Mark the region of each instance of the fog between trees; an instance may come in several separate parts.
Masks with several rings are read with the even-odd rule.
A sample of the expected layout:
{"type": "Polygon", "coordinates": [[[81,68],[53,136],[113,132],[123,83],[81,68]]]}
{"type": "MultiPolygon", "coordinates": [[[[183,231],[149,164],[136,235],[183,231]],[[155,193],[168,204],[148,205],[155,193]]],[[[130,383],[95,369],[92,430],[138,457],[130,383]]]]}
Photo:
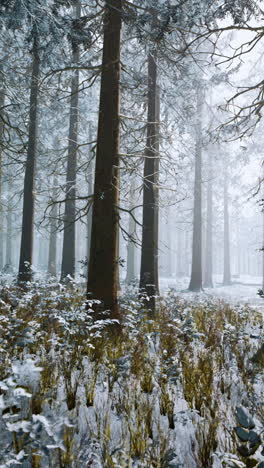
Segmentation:
{"type": "Polygon", "coordinates": [[[101,308],[111,309],[111,316],[119,318],[118,291],[130,284],[138,285],[148,307],[155,312],[155,298],[160,292],[159,277],[175,288],[188,287],[191,292],[239,281],[253,275],[259,286],[263,275],[262,246],[263,242],[262,187],[262,82],[258,78],[261,74],[261,12],[257,3],[249,2],[246,6],[201,2],[144,2],[140,4],[110,0],[103,5],[95,1],[76,2],[52,1],[26,3],[14,0],[1,3],[1,207],[0,264],[3,274],[16,275],[20,284],[44,276],[85,284],[88,278],[87,293],[89,298],[102,301],[101,308]]]}

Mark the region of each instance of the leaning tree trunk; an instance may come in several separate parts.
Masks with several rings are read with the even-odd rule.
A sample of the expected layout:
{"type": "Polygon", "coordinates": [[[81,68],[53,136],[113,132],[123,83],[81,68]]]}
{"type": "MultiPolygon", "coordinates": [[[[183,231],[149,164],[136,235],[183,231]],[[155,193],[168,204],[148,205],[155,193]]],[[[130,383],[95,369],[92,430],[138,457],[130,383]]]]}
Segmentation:
{"type": "Polygon", "coordinates": [[[122,0],[105,0],[104,35],[99,115],[96,160],[91,240],[88,281],[87,286],[87,297],[101,301],[100,306],[94,306],[97,317],[105,317],[101,311],[110,310],[110,318],[120,318],[117,296],[118,286],[118,240],[119,218],[118,210],[119,196],[119,139],[120,79],[120,54],[121,48],[122,0]]]}
{"type": "Polygon", "coordinates": [[[207,194],[207,209],[206,230],[206,234],[205,257],[205,266],[204,283],[204,287],[213,288],[213,278],[212,274],[213,270],[212,257],[212,240],[213,242],[212,233],[213,211],[213,203],[212,194],[213,196],[212,187],[212,154],[210,151],[208,154],[208,171],[207,194]]]}
{"type": "Polygon", "coordinates": [[[227,177],[228,177],[227,173],[226,162],[225,160],[224,177],[224,266],[223,285],[230,285],[231,283],[230,260],[230,245],[229,224],[229,217],[228,194],[228,182],[227,177]]]}
{"type": "Polygon", "coordinates": [[[156,123],[157,113],[157,98],[156,94],[157,88],[157,75],[156,54],[153,50],[148,57],[148,113],[147,136],[147,143],[145,152],[144,173],[143,198],[142,244],[141,253],[140,288],[141,293],[146,299],[145,303],[149,310],[153,313],[155,312],[155,297],[158,293],[157,275],[157,230],[158,226],[157,219],[157,203],[156,196],[157,194],[155,186],[157,179],[157,150],[158,146],[157,139],[157,127],[156,123]]]}
{"type": "Polygon", "coordinates": [[[22,230],[19,265],[18,282],[24,282],[31,281],[32,277],[33,234],[34,228],[34,196],[35,174],[35,170],[37,143],[37,122],[38,100],[38,87],[40,66],[40,62],[38,48],[38,40],[36,31],[34,31],[33,49],[32,50],[33,57],[30,96],[29,125],[29,136],[28,141],[26,165],[24,182],[23,201],[22,230]]]}
{"type": "Polygon", "coordinates": [[[50,230],[49,239],[48,262],[48,274],[53,277],[56,277],[57,272],[56,268],[57,262],[57,235],[58,221],[57,223],[58,215],[58,206],[56,202],[57,200],[57,185],[58,183],[56,175],[54,175],[53,183],[52,198],[54,202],[51,209],[50,216],[50,230]]]}
{"type": "MultiPolygon", "coordinates": [[[[70,115],[68,148],[66,184],[66,195],[64,219],[63,244],[62,251],[61,281],[65,280],[67,277],[74,278],[75,274],[75,248],[76,226],[75,222],[76,208],[76,173],[78,141],[78,103],[79,97],[78,93],[79,83],[79,71],[77,68],[73,73],[71,84],[70,115]]],[[[72,60],[73,64],[77,64],[79,61],[79,48],[76,40],[72,39],[72,60]]],[[[80,19],[81,8],[79,0],[76,5],[76,19],[80,19]]]]}
{"type": "Polygon", "coordinates": [[[201,124],[202,114],[202,98],[203,94],[197,90],[197,118],[195,128],[196,137],[195,150],[195,170],[194,193],[193,227],[192,259],[192,263],[191,278],[189,288],[190,291],[198,292],[202,290],[202,128],[201,124]]]}

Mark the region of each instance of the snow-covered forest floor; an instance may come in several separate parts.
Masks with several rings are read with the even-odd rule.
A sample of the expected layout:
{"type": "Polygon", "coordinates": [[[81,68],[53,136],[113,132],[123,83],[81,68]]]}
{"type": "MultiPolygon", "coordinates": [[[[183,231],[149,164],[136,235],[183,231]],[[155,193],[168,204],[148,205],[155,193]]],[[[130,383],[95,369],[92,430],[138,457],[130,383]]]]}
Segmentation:
{"type": "MultiPolygon", "coordinates": [[[[261,277],[255,276],[250,276],[242,275],[238,278],[234,278],[229,286],[222,286],[222,277],[219,275],[214,275],[214,288],[206,288],[202,294],[201,292],[201,297],[210,296],[219,298],[233,304],[246,304],[258,309],[264,313],[264,301],[257,293],[262,287],[262,281],[261,277]]],[[[194,295],[196,298],[200,297],[187,291],[189,283],[189,277],[185,277],[180,279],[170,278],[160,278],[161,294],[167,294],[170,289],[181,295],[187,300],[191,298],[192,301],[194,295]]]]}
{"type": "Polygon", "coordinates": [[[220,287],[221,278],[215,278],[215,287],[199,294],[187,293],[187,280],[165,279],[161,280],[161,296],[156,317],[148,316],[132,287],[119,296],[125,322],[116,334],[112,332],[113,326],[109,320],[94,322],[92,309],[85,306],[85,297],[78,286],[67,289],[55,283],[38,282],[25,292],[12,285],[1,289],[0,334],[0,467],[154,467],[194,468],[199,467],[264,467],[263,435],[264,415],[263,398],[264,394],[263,377],[264,352],[263,347],[263,320],[264,300],[257,295],[260,284],[260,278],[236,278],[237,283],[227,287],[220,287]]]}

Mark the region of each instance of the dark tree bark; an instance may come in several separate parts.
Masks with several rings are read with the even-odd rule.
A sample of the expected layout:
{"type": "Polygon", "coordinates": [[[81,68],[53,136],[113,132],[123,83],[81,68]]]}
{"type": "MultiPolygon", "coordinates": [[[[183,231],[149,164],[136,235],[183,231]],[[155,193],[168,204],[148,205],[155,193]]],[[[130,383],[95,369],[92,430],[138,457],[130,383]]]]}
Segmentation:
{"type": "Polygon", "coordinates": [[[6,248],[5,267],[5,271],[10,273],[13,269],[12,247],[13,232],[12,219],[12,208],[11,179],[10,169],[8,169],[8,174],[7,172],[8,180],[8,191],[7,198],[8,196],[7,206],[6,227],[6,248]]]}
{"type": "MultiPolygon", "coordinates": [[[[76,226],[75,222],[76,208],[76,171],[77,161],[78,139],[78,117],[79,111],[78,106],[79,96],[78,92],[79,84],[79,71],[75,70],[72,77],[71,86],[70,112],[69,133],[67,163],[66,188],[66,196],[64,222],[61,275],[61,281],[65,280],[68,277],[74,278],[75,274],[75,248],[76,226]]],[[[72,43],[72,61],[74,65],[79,62],[79,48],[77,42],[73,38],[72,43]]],[[[81,7],[79,1],[76,4],[76,19],[80,19],[81,7]]]]}
{"type": "Polygon", "coordinates": [[[12,213],[12,209],[10,203],[8,203],[7,223],[6,248],[5,269],[6,272],[10,272],[13,271],[13,261],[12,248],[13,232],[12,213]]]}
{"type": "Polygon", "coordinates": [[[146,305],[151,312],[155,313],[155,297],[158,293],[158,275],[157,268],[158,256],[157,235],[158,224],[157,211],[157,192],[155,186],[157,179],[157,160],[158,156],[157,151],[158,146],[157,137],[157,127],[156,123],[157,113],[157,74],[156,55],[154,50],[149,53],[148,60],[148,113],[147,136],[147,141],[145,153],[144,172],[143,199],[142,243],[141,254],[140,287],[140,292],[146,296],[146,305]]]}
{"type": "Polygon", "coordinates": [[[262,235],[262,243],[263,241],[262,250],[262,290],[264,293],[264,210],[263,208],[262,215],[262,224],[263,222],[262,227],[263,230],[262,235]]]}
{"type": "MultiPolygon", "coordinates": [[[[91,242],[91,238],[92,216],[92,199],[88,200],[87,222],[87,251],[86,255],[87,263],[87,279],[88,281],[89,264],[90,252],[91,242]]],[[[90,164],[89,164],[88,185],[88,194],[91,195],[93,194],[93,178],[94,180],[93,173],[93,168],[91,150],[89,153],[90,164]]],[[[91,122],[89,122],[89,140],[91,143],[92,139],[92,131],[91,122]]]]}
{"type": "Polygon", "coordinates": [[[2,195],[3,173],[2,175],[3,169],[3,160],[2,162],[3,149],[2,145],[4,134],[4,122],[2,118],[1,117],[4,113],[5,97],[4,89],[0,89],[0,144],[0,270],[2,270],[4,263],[4,252],[3,225],[3,217],[2,195]]]}
{"type": "Polygon", "coordinates": [[[121,248],[120,242],[121,238],[120,234],[121,234],[120,230],[120,226],[119,225],[117,241],[118,249],[117,255],[118,261],[118,271],[117,275],[118,277],[117,281],[118,285],[117,284],[118,292],[118,293],[121,292],[120,272],[120,264],[122,261],[120,255],[120,246],[121,248]]]}
{"type": "Polygon", "coordinates": [[[33,31],[34,36],[32,53],[33,57],[30,96],[29,125],[29,132],[26,163],[24,183],[23,200],[22,231],[18,279],[19,282],[24,282],[31,281],[32,277],[33,234],[34,228],[34,196],[35,174],[37,143],[37,121],[38,103],[39,81],[40,63],[38,47],[38,40],[36,31],[33,31]]]}
{"type": "Polygon", "coordinates": [[[213,288],[213,259],[212,255],[213,241],[212,233],[213,213],[213,203],[212,180],[213,173],[212,162],[212,154],[213,153],[209,152],[208,157],[208,171],[207,194],[207,207],[206,230],[206,234],[205,257],[205,266],[204,283],[204,287],[213,288]]]}
{"type": "Polygon", "coordinates": [[[230,245],[229,224],[229,217],[228,194],[228,184],[226,162],[225,160],[224,175],[224,266],[223,285],[230,285],[231,283],[230,260],[230,245]]]}
{"type": "Polygon", "coordinates": [[[100,307],[95,307],[97,317],[104,317],[101,312],[105,310],[110,310],[110,318],[120,318],[117,296],[118,284],[118,240],[119,218],[118,210],[119,196],[119,138],[120,80],[120,68],[121,30],[122,20],[121,16],[122,0],[106,0],[105,5],[104,34],[100,100],[96,159],[91,241],[88,282],[87,287],[87,297],[100,300],[100,307]]]}
{"type": "Polygon", "coordinates": [[[194,193],[193,227],[192,259],[192,263],[191,276],[189,288],[190,291],[198,292],[202,290],[202,134],[201,136],[202,130],[201,122],[202,114],[202,103],[203,95],[200,90],[197,90],[197,119],[195,127],[195,137],[196,141],[195,146],[195,170],[194,193]]]}
{"type": "MultiPolygon", "coordinates": [[[[56,277],[57,271],[56,267],[57,263],[57,232],[58,206],[55,202],[52,206],[50,214],[50,229],[49,240],[48,263],[48,274],[53,277],[56,277]]],[[[54,175],[53,183],[52,198],[53,201],[56,201],[57,197],[57,185],[58,183],[56,175],[54,175]]]]}
{"type": "MultiPolygon", "coordinates": [[[[129,286],[135,278],[135,245],[136,227],[136,223],[134,217],[129,215],[129,220],[128,233],[130,237],[127,243],[127,265],[126,278],[126,282],[129,286]]],[[[129,209],[131,210],[135,207],[134,198],[135,185],[133,179],[130,186],[130,205],[129,209]]],[[[132,215],[135,215],[134,210],[132,215]]]]}
{"type": "Polygon", "coordinates": [[[155,176],[154,195],[155,199],[154,212],[155,217],[154,224],[154,241],[155,257],[154,270],[155,284],[156,294],[159,295],[159,187],[158,189],[159,181],[159,171],[160,161],[159,157],[160,149],[160,88],[156,83],[156,107],[155,111],[156,119],[155,117],[156,123],[156,135],[155,144],[156,156],[154,161],[155,163],[155,176]]]}

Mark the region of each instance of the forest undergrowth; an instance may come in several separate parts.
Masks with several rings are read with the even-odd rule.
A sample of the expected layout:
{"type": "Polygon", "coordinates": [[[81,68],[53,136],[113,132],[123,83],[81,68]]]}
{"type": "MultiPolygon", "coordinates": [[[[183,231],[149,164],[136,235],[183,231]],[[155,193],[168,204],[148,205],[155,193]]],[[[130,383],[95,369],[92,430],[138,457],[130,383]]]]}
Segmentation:
{"type": "Polygon", "coordinates": [[[38,283],[33,285],[26,291],[13,286],[1,290],[0,317],[0,467],[134,467],[173,468],[242,467],[264,467],[263,432],[264,428],[263,387],[263,373],[264,357],[260,351],[263,334],[263,318],[259,312],[247,306],[232,306],[222,301],[201,295],[185,299],[172,292],[158,300],[157,314],[151,317],[138,298],[135,289],[129,289],[120,299],[124,320],[118,336],[108,332],[113,324],[109,319],[94,321],[92,303],[86,304],[84,295],[77,288],[67,289],[59,285],[38,283]]]}

